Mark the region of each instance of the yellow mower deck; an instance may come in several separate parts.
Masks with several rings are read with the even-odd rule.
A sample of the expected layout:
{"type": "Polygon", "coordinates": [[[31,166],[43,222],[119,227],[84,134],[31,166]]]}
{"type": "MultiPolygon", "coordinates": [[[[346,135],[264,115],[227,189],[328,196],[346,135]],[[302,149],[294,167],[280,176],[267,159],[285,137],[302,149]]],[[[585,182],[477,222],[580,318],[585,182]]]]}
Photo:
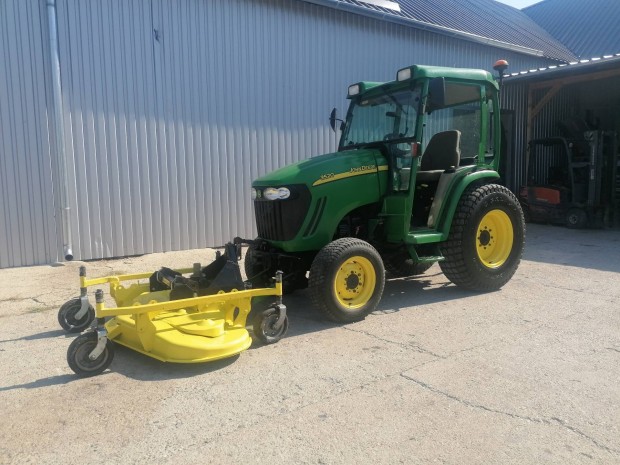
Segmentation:
{"type": "MultiPolygon", "coordinates": [[[[284,333],[288,325],[286,318],[286,307],[281,304],[282,288],[282,275],[278,273],[274,287],[244,290],[220,291],[214,294],[181,299],[170,300],[171,290],[152,291],[147,281],[152,273],[133,274],[87,279],[84,267],[80,271],[81,298],[70,301],[66,304],[74,303],[74,316],[82,305],[87,304],[87,288],[103,284],[109,284],[109,293],[118,306],[107,308],[104,302],[103,291],[99,288],[96,293],[96,304],[93,315],[97,320],[97,327],[84,333],[72,343],[67,356],[69,364],[77,374],[87,376],[102,372],[109,364],[114,350],[108,343],[112,341],[164,362],[187,363],[201,363],[233,356],[249,348],[252,341],[246,325],[253,298],[272,296],[275,302],[274,309],[283,314],[280,318],[271,311],[255,328],[255,333],[267,331],[278,323],[284,329],[271,340],[269,334],[258,337],[265,342],[276,342],[284,333]],[[104,360],[109,354],[110,360],[104,360]]],[[[182,274],[192,273],[192,269],[172,270],[182,274]]]]}
{"type": "MultiPolygon", "coordinates": [[[[182,363],[194,363],[210,361],[232,356],[248,348],[252,341],[248,332],[245,328],[253,297],[270,295],[277,296],[277,288],[240,291],[222,292],[216,295],[169,301],[169,291],[145,292],[134,298],[131,306],[106,309],[103,303],[98,303],[96,309],[96,317],[114,317],[105,324],[109,339],[142,353],[163,361],[182,363]]],[[[126,290],[116,288],[116,293],[126,290]]]]}

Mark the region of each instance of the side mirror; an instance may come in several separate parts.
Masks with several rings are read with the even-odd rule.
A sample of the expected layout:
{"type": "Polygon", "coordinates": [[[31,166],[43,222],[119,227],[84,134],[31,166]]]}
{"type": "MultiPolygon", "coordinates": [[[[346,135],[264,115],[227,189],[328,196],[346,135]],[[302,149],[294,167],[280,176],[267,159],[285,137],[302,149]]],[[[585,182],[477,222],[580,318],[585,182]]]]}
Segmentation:
{"type": "Polygon", "coordinates": [[[331,127],[334,132],[336,132],[336,121],[340,121],[341,123],[339,127],[339,130],[343,131],[344,127],[344,121],[338,118],[337,117],[337,109],[333,108],[330,114],[329,120],[330,124],[331,127]]]}
{"type": "Polygon", "coordinates": [[[337,110],[336,108],[333,108],[330,114],[329,121],[330,121],[330,125],[333,131],[335,132],[336,130],[335,126],[336,122],[337,110]]]}
{"type": "Polygon", "coordinates": [[[432,111],[441,108],[445,107],[445,80],[442,76],[442,78],[434,78],[430,80],[428,90],[427,106],[426,111],[430,113],[432,111]]]}

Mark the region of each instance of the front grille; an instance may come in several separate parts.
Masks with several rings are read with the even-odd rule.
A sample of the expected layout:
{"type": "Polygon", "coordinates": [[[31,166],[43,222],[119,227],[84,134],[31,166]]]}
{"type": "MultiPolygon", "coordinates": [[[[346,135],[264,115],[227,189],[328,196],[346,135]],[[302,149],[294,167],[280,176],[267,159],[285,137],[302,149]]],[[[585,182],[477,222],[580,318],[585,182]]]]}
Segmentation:
{"type": "Polygon", "coordinates": [[[310,194],[308,188],[304,185],[277,186],[279,187],[287,187],[291,192],[290,198],[283,200],[267,200],[263,198],[257,198],[254,202],[255,213],[258,232],[258,236],[266,240],[281,241],[285,241],[293,239],[297,234],[306,216],[310,201],[310,194]]]}

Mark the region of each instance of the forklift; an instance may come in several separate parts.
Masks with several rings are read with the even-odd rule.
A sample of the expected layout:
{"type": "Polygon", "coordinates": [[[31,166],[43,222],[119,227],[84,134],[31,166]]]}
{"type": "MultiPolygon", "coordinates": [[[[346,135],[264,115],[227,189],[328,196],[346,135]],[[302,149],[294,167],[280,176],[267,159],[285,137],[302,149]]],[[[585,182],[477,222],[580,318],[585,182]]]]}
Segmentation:
{"type": "Polygon", "coordinates": [[[529,142],[526,160],[526,173],[527,185],[520,188],[519,199],[527,221],[544,223],[561,224],[574,229],[611,226],[618,221],[615,195],[616,169],[618,154],[616,131],[584,131],[581,138],[551,137],[536,139],[529,142]]]}

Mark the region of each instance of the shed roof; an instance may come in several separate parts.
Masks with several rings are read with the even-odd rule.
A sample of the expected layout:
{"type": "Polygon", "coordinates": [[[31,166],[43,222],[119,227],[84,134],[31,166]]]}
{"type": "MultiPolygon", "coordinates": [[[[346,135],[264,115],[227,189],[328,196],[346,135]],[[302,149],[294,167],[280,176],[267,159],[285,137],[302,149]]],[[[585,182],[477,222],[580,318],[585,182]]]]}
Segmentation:
{"type": "Polygon", "coordinates": [[[366,15],[440,33],[459,37],[485,44],[564,62],[574,61],[577,57],[566,47],[520,10],[493,0],[366,0],[303,0],[309,2],[366,15]]]}
{"type": "Polygon", "coordinates": [[[620,76],[620,53],[615,55],[607,55],[603,57],[577,61],[566,64],[554,65],[543,68],[534,69],[512,73],[508,75],[504,83],[509,84],[526,81],[530,82],[564,78],[568,76],[584,75],[588,75],[590,80],[594,76],[601,75],[608,76],[612,75],[616,76],[620,76]]]}
{"type": "Polygon", "coordinates": [[[521,10],[529,17],[565,45],[579,58],[588,58],[620,53],[620,33],[618,33],[618,25],[620,21],[620,0],[590,0],[586,3],[582,0],[546,0],[521,10]]]}

